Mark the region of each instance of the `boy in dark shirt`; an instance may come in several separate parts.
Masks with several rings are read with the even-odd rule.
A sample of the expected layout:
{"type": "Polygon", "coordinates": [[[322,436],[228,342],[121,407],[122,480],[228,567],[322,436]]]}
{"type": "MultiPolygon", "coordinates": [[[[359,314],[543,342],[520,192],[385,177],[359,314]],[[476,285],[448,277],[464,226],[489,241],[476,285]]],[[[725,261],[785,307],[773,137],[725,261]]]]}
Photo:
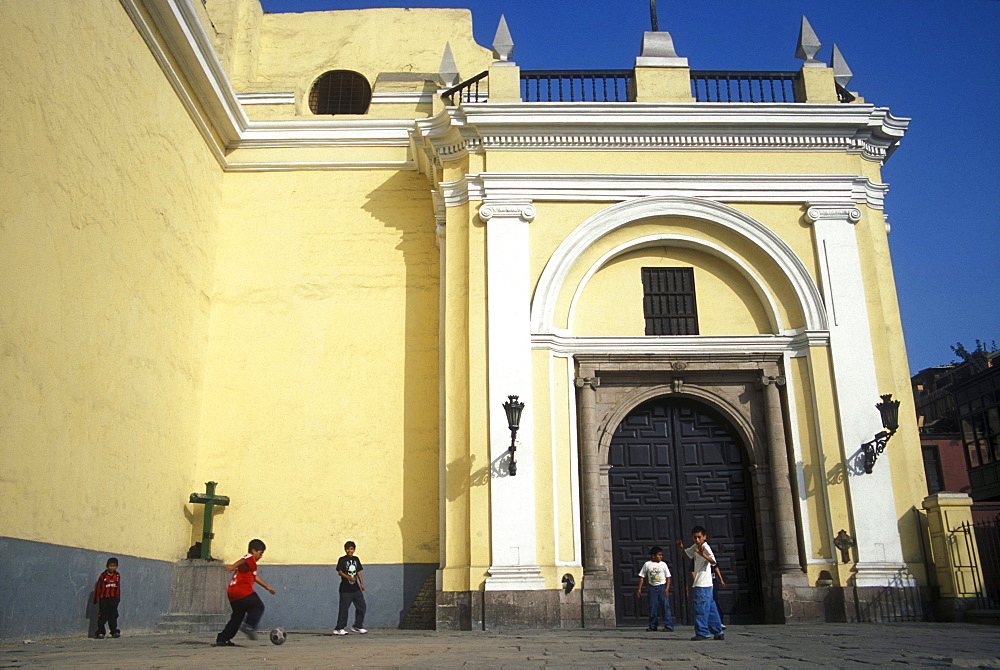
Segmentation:
{"type": "Polygon", "coordinates": [[[363,567],[359,558],[354,555],[356,548],[355,542],[349,541],[344,544],[345,554],[337,562],[337,572],[341,578],[339,590],[339,610],[337,624],[334,631],[334,635],[347,635],[346,627],[350,605],[353,603],[355,608],[355,622],[352,631],[363,634],[368,632],[363,627],[366,608],[364,593],[365,588],[362,576],[363,567]]]}
{"type": "Polygon", "coordinates": [[[120,638],[120,632],[118,625],[118,608],[121,592],[121,580],[120,575],[117,571],[118,567],[118,558],[110,557],[106,563],[106,570],[100,574],[94,588],[93,602],[97,604],[99,609],[97,625],[96,638],[101,639],[105,638],[105,623],[107,623],[109,632],[113,638],[120,638]]]}

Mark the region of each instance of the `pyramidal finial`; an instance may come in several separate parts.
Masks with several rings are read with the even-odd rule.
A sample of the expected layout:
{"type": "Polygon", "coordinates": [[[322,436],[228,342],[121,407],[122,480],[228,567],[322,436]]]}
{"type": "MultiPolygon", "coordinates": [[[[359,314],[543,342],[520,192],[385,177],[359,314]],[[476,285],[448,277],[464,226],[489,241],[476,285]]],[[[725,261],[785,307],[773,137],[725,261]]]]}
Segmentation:
{"type": "Polygon", "coordinates": [[[446,45],[438,72],[443,82],[445,87],[451,87],[457,84],[459,80],[459,71],[450,46],[450,41],[446,45]]]}
{"type": "Polygon", "coordinates": [[[845,88],[853,77],[853,73],[847,63],[840,51],[836,43],[833,44],[832,66],[834,74],[834,78],[836,83],[845,88]]]}
{"type": "Polygon", "coordinates": [[[814,59],[822,46],[821,42],[806,18],[803,14],[800,30],[797,49],[795,54],[796,58],[804,59],[807,65],[815,66],[822,63],[814,59]]]}
{"type": "Polygon", "coordinates": [[[506,61],[510,60],[513,55],[513,50],[514,44],[504,15],[501,15],[497,30],[493,40],[492,48],[494,56],[497,60],[506,61]]]}

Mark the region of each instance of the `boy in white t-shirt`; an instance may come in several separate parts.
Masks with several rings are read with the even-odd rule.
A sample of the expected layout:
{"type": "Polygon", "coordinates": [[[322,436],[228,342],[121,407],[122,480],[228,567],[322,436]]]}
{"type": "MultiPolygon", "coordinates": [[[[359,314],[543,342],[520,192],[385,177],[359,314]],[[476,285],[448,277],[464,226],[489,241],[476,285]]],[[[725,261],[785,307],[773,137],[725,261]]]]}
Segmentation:
{"type": "Polygon", "coordinates": [[[714,554],[707,542],[707,532],[703,526],[695,526],[692,530],[694,544],[686,549],[679,539],[676,544],[690,557],[694,559],[693,584],[693,600],[695,615],[695,635],[691,640],[698,641],[711,639],[724,640],[721,618],[713,596],[712,570],[717,564],[714,554]]]}
{"type": "Polygon", "coordinates": [[[648,583],[649,589],[649,615],[647,631],[657,631],[658,619],[662,618],[664,631],[672,632],[674,629],[671,610],[669,602],[669,591],[672,579],[669,568],[663,560],[662,547],[655,546],[650,549],[650,560],[645,562],[638,574],[640,578],[636,594],[637,599],[641,597],[641,593],[644,582],[648,583]]]}

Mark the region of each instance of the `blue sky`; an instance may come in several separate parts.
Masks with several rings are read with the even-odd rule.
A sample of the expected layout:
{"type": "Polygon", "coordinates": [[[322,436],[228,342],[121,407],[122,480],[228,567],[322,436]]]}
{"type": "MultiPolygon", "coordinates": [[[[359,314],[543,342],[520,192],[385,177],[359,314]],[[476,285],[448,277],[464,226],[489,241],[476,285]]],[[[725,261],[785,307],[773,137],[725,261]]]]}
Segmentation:
{"type": "MultiPolygon", "coordinates": [[[[801,18],[805,13],[824,46],[818,57],[828,62],[835,41],[855,75],[848,89],[860,92],[869,103],[890,108],[894,115],[913,119],[900,147],[883,168],[883,178],[891,187],[884,206],[892,227],[890,242],[911,371],[955,360],[949,346],[960,341],[972,350],[976,339],[1000,341],[1000,308],[997,304],[998,271],[993,264],[1000,255],[1000,136],[996,122],[1000,115],[1000,0],[690,0],[683,2],[658,1],[659,28],[671,32],[678,54],[688,58],[692,69],[797,70],[802,62],[793,57],[801,18]]],[[[649,0],[300,0],[261,0],[269,12],[388,7],[465,7],[472,10],[476,40],[489,47],[501,13],[505,14],[515,43],[514,60],[524,69],[630,68],[638,51],[643,31],[650,29],[649,0]]]]}

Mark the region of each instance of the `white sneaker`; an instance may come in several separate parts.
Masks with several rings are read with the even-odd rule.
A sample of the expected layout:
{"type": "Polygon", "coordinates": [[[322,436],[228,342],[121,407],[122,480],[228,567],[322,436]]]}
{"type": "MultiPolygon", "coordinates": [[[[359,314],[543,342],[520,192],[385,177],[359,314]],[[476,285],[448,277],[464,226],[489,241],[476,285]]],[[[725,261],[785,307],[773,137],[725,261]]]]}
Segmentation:
{"type": "Polygon", "coordinates": [[[352,631],[356,633],[362,634],[366,634],[368,632],[365,628],[352,627],[351,630],[352,631]]]}
{"type": "Polygon", "coordinates": [[[332,633],[335,635],[347,635],[348,633],[346,630],[342,629],[337,629],[332,633]]]}

